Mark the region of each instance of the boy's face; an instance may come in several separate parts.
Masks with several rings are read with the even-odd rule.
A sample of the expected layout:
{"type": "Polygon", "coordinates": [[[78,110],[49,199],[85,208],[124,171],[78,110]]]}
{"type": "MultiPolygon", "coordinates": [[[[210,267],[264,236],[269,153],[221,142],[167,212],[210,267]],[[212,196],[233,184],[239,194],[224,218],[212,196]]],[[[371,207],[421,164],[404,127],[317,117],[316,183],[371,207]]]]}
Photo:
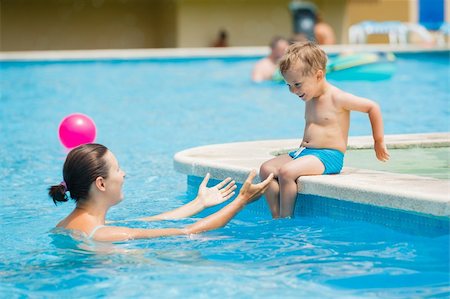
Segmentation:
{"type": "Polygon", "coordinates": [[[311,73],[310,75],[304,76],[303,73],[303,69],[300,63],[296,63],[298,64],[293,65],[290,69],[285,72],[283,76],[287,85],[292,93],[300,97],[304,102],[308,101],[312,99],[316,96],[318,89],[319,85],[318,84],[320,76],[318,72],[311,73]]]}

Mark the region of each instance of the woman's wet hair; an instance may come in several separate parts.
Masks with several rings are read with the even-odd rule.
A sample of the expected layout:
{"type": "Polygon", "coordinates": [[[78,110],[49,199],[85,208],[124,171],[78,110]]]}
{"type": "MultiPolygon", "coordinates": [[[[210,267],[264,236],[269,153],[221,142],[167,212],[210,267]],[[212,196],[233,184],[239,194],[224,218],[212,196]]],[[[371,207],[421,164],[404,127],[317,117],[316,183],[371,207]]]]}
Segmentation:
{"type": "Polygon", "coordinates": [[[104,157],[108,150],[108,148],[100,144],[93,144],[85,144],[72,149],[67,156],[63,169],[63,181],[58,185],[54,185],[49,188],[48,194],[52,198],[55,205],[59,202],[65,202],[69,200],[68,192],[70,194],[70,198],[76,202],[84,200],[88,197],[89,190],[92,183],[99,177],[107,178],[109,168],[104,157]]]}

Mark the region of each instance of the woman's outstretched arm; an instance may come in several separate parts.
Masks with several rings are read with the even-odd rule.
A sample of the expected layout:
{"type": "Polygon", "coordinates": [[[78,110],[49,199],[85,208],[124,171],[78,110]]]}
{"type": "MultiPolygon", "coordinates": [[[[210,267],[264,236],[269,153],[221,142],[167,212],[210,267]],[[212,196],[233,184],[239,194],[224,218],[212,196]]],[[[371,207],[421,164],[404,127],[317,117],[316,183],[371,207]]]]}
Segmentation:
{"type": "Polygon", "coordinates": [[[93,237],[96,241],[122,241],[132,239],[151,238],[156,237],[187,234],[193,234],[220,228],[226,224],[247,204],[252,202],[260,197],[264,193],[273,177],[273,173],[265,180],[258,184],[251,184],[256,175],[256,171],[252,171],[244,183],[238,196],[230,203],[219,211],[184,228],[150,229],[138,229],[122,227],[105,226],[97,230],[93,237]]]}
{"type": "Polygon", "coordinates": [[[210,174],[208,173],[203,180],[199,187],[198,193],[195,199],[188,203],[178,208],[157,215],[136,219],[143,221],[147,221],[170,220],[183,218],[192,216],[202,211],[206,208],[214,206],[222,203],[234,196],[236,188],[235,181],[230,178],[227,178],[216,185],[208,188],[207,184],[210,178],[210,174]]]}

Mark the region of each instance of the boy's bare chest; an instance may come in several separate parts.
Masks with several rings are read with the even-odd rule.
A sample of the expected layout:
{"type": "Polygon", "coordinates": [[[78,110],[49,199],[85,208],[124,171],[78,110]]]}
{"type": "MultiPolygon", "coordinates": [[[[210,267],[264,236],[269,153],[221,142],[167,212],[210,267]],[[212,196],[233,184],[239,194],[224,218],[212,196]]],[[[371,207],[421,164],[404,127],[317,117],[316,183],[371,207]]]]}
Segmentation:
{"type": "Polygon", "coordinates": [[[336,123],[340,118],[342,111],[336,107],[331,103],[327,102],[323,103],[318,103],[315,101],[310,101],[306,103],[305,112],[305,119],[307,123],[314,123],[320,125],[330,125],[336,123]]]}

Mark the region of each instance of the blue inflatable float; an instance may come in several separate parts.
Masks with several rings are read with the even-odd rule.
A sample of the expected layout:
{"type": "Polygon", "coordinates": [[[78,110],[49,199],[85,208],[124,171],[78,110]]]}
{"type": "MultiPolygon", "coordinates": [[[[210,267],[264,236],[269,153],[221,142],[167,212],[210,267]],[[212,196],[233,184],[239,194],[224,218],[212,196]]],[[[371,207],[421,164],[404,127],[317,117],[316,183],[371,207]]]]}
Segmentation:
{"type": "MultiPolygon", "coordinates": [[[[329,58],[326,71],[328,79],[335,80],[349,80],[353,81],[357,80],[374,81],[390,79],[395,72],[395,56],[391,53],[358,53],[356,54],[342,55],[329,58]]],[[[272,80],[278,82],[284,82],[284,79],[278,69],[274,74],[272,80]]]]}
{"type": "Polygon", "coordinates": [[[357,53],[359,54],[343,55],[328,59],[330,60],[327,65],[327,78],[334,80],[361,80],[374,81],[390,79],[395,72],[395,56],[391,53],[357,53]]]}

